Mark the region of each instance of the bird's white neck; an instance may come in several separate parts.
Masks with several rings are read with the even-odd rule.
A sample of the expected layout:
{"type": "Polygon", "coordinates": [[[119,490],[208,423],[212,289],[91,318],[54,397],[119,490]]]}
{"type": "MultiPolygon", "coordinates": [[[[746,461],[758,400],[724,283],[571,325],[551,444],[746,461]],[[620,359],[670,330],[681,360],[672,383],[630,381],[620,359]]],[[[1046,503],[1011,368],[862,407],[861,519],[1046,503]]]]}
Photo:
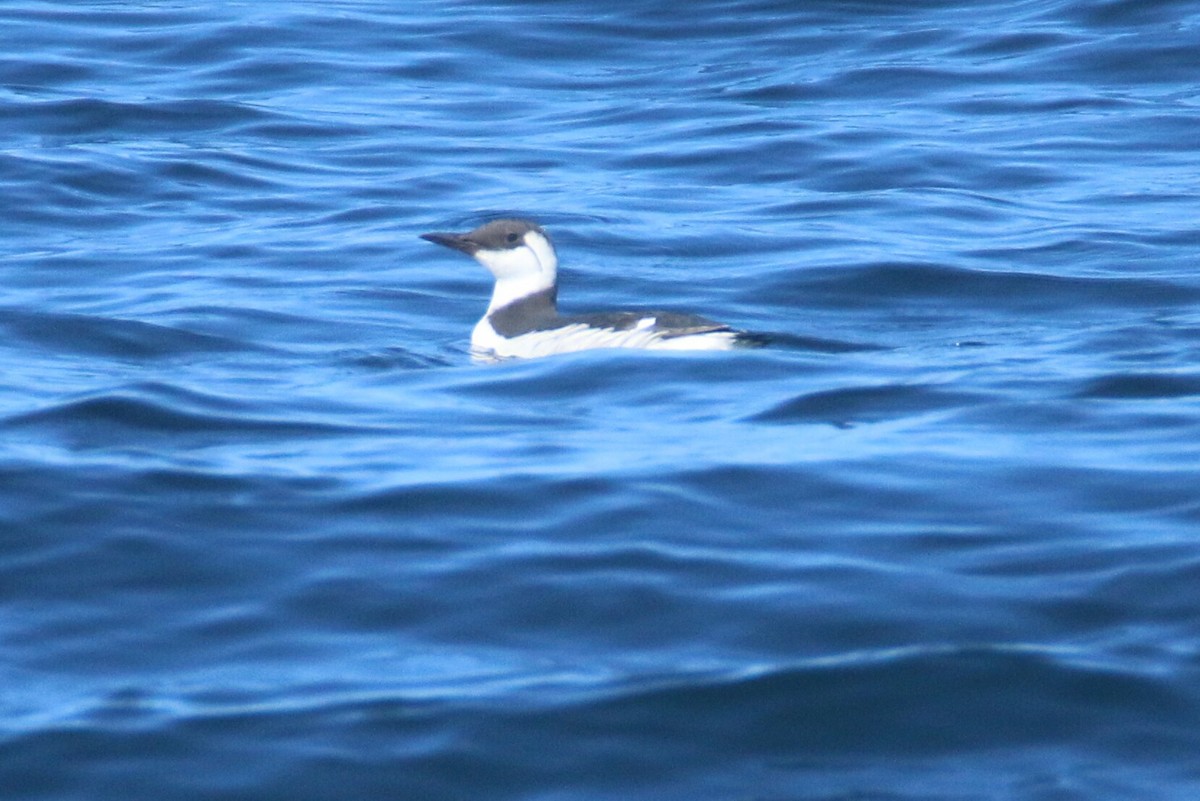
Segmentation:
{"type": "Polygon", "coordinates": [[[530,231],[525,236],[522,246],[500,250],[481,250],[476,252],[475,257],[496,279],[487,314],[524,297],[556,287],[557,256],[549,240],[537,231],[530,231]]]}
{"type": "Polygon", "coordinates": [[[488,315],[496,310],[528,296],[553,288],[556,284],[553,279],[547,281],[542,275],[497,279],[493,291],[487,311],[488,315]]]}

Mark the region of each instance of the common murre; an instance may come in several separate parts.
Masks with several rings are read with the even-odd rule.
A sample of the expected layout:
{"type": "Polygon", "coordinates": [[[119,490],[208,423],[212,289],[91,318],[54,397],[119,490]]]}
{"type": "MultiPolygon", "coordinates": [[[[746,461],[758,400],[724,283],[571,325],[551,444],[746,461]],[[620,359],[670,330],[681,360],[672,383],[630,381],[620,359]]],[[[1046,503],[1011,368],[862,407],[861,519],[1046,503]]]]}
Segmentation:
{"type": "Polygon", "coordinates": [[[423,233],[420,238],[471,255],[495,277],[495,285],[486,313],[473,329],[471,340],[473,354],[479,359],[528,358],[598,348],[630,348],[664,350],[725,350],[762,344],[758,338],[724,324],[690,314],[655,311],[624,311],[560,316],[557,309],[557,256],[547,234],[538,224],[522,219],[495,219],[467,233],[423,233]]]}

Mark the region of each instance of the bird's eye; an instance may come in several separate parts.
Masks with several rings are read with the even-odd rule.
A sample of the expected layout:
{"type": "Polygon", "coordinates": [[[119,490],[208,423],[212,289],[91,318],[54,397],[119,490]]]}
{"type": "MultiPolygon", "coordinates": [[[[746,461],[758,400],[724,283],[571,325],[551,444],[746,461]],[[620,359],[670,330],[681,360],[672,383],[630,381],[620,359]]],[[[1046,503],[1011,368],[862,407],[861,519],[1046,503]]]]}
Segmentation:
{"type": "Polygon", "coordinates": [[[513,243],[517,242],[519,238],[518,234],[514,232],[508,233],[506,238],[508,243],[513,243]]]}

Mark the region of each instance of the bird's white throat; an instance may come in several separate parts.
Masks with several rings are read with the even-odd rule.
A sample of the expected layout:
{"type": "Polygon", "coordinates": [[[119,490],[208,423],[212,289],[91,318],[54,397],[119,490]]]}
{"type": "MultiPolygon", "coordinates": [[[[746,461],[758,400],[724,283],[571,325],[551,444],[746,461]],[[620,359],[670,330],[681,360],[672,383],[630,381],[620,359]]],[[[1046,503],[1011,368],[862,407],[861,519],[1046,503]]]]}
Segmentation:
{"type": "Polygon", "coordinates": [[[490,313],[524,297],[555,287],[556,283],[557,258],[554,248],[548,239],[538,231],[532,230],[524,233],[522,245],[508,249],[496,250],[480,249],[473,256],[497,279],[487,311],[490,313]]]}

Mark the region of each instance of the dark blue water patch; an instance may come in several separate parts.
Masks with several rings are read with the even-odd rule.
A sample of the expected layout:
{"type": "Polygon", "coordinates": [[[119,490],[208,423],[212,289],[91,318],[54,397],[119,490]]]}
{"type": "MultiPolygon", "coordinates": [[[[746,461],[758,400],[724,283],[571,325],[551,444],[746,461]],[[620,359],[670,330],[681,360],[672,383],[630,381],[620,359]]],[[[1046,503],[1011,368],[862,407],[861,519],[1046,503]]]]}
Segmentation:
{"type": "MultiPolygon", "coordinates": [[[[1056,598],[1028,596],[1025,600],[1029,620],[1038,620],[1040,625],[1105,642],[1108,650],[1133,659],[1158,660],[1157,648],[1144,639],[1145,633],[1160,628],[1189,632],[1195,623],[1188,617],[1198,599],[1195,582],[1197,570],[1195,553],[1186,545],[1145,545],[1131,547],[1119,557],[1102,558],[1086,547],[1060,548],[1056,554],[1051,547],[1036,548],[1027,543],[1022,548],[997,548],[986,566],[982,560],[977,565],[987,576],[1006,577],[1007,583],[1033,585],[1032,576],[1054,577],[1061,591],[1056,598]]],[[[1197,517],[1193,508],[1192,521],[1197,517]]]]}
{"type": "MultiPolygon", "coordinates": [[[[1156,161],[1190,153],[1186,138],[1200,120],[1200,110],[1186,106],[1180,109],[1165,110],[1157,108],[1142,114],[1107,121],[1105,126],[1109,136],[1119,131],[1122,137],[1138,143],[1139,148],[1161,154],[1156,161]]],[[[1152,190],[1143,190],[1148,201],[1158,198],[1170,200],[1172,193],[1159,193],[1152,190]]],[[[1185,223],[1182,230],[1195,232],[1194,226],[1185,223]]],[[[1126,203],[1129,199],[1128,193],[1115,196],[1126,203]]],[[[1169,167],[1173,160],[1165,162],[1169,167]]]]}
{"type": "Polygon", "coordinates": [[[1153,0],[1143,3],[1132,0],[1103,0],[1085,5],[1065,4],[1052,4],[1049,9],[1055,17],[1068,19],[1088,28],[1128,30],[1146,26],[1152,26],[1159,29],[1176,29],[1179,22],[1195,16],[1195,6],[1187,0],[1153,0]]]}
{"type": "Polygon", "coordinates": [[[1186,398],[1200,395],[1200,376],[1188,374],[1156,374],[1152,373],[1134,374],[1127,373],[1108,376],[1093,380],[1079,392],[1078,397],[1096,399],[1161,399],[1186,398]]]}
{"type": "Polygon", "coordinates": [[[253,351],[260,347],[244,340],[135,320],[72,313],[36,312],[23,309],[0,310],[0,326],[8,337],[48,353],[67,354],[83,354],[139,363],[145,360],[179,358],[203,354],[253,351]]]}
{"type": "MultiPolygon", "coordinates": [[[[182,460],[167,467],[153,467],[153,462],[111,452],[101,457],[79,460],[68,469],[53,472],[38,464],[9,457],[2,466],[4,507],[7,518],[29,535],[28,543],[56,532],[65,536],[59,542],[77,541],[103,546],[95,531],[109,531],[151,538],[165,528],[202,542],[209,533],[220,531],[236,536],[255,531],[305,531],[298,522],[315,514],[314,509],[340,497],[336,477],[293,475],[247,474],[235,465],[205,465],[202,460],[182,460]],[[140,491],[144,503],[136,503],[140,491]]],[[[49,593],[65,588],[73,593],[80,576],[88,576],[87,570],[77,571],[69,566],[56,568],[56,581],[42,584],[49,593]]],[[[217,550],[212,555],[218,562],[227,555],[217,550]]]]}
{"type": "Polygon", "coordinates": [[[992,397],[981,393],[972,393],[950,390],[944,387],[913,385],[881,385],[864,387],[847,387],[810,393],[781,403],[749,417],[750,421],[770,423],[826,423],[841,427],[945,411],[988,402],[992,397]]]}
{"type": "MultiPolygon", "coordinates": [[[[961,256],[966,261],[981,260],[985,266],[1007,271],[1019,265],[1027,269],[1041,269],[1054,274],[1071,274],[1079,272],[1078,265],[1089,264],[1091,275],[1081,274],[1080,278],[1112,279],[1116,281],[1110,288],[1118,289],[1122,281],[1141,276],[1153,280],[1158,276],[1169,277],[1178,282],[1180,299],[1187,301],[1196,285],[1186,276],[1178,272],[1177,254],[1159,244],[1160,234],[1100,231],[1084,232],[1048,232],[1042,231],[1019,236],[1009,242],[993,241],[984,246],[972,245],[963,249],[961,256]]],[[[1135,281],[1127,286],[1135,303],[1143,294],[1135,281]]]]}
{"type": "Polygon", "coordinates": [[[22,90],[36,92],[43,87],[70,84],[92,77],[95,73],[95,69],[84,64],[42,60],[37,58],[0,58],[0,84],[12,90],[22,90]]]}
{"type": "MultiPolygon", "coordinates": [[[[820,665],[763,670],[744,677],[696,676],[625,688],[604,697],[563,704],[471,705],[409,700],[402,695],[270,708],[230,708],[164,716],[154,696],[127,689],[68,725],[10,737],[0,746],[3,781],[17,796],[74,796],[87,787],[91,798],[149,797],[184,790],[190,797],[327,798],[349,782],[371,795],[395,797],[468,798],[485,785],[491,798],[523,798],[547,792],[581,798],[694,798],[699,791],[738,798],[751,783],[760,797],[797,797],[796,788],[829,776],[837,765],[883,759],[901,765],[888,798],[930,798],[927,781],[909,761],[954,774],[953,764],[975,767],[971,788],[987,795],[950,793],[933,798],[1000,797],[1015,779],[994,769],[998,754],[1019,752],[1078,789],[1071,799],[1123,784],[1138,787],[1136,766],[1181,779],[1195,746],[1196,700],[1160,678],[1071,662],[1068,655],[1031,649],[983,647],[917,649],[820,665]],[[63,763],[74,766],[70,773],[51,769],[63,763]]],[[[859,775],[865,786],[876,786],[883,767],[859,775]]]]}
{"type": "MultiPolygon", "coordinates": [[[[945,110],[959,114],[1007,116],[1017,114],[1065,114],[1087,112],[1109,112],[1131,107],[1130,102],[1120,98],[1079,95],[1053,96],[1048,97],[1042,94],[1017,96],[972,97],[966,100],[955,100],[944,105],[945,110]]],[[[1069,143],[1074,147],[1109,151],[1112,145],[1089,138],[1069,143]]]]}
{"type": "Polygon", "coordinates": [[[72,25],[81,29],[72,33],[85,33],[107,28],[123,32],[127,27],[161,27],[165,29],[175,26],[186,26],[203,18],[198,13],[176,9],[164,9],[144,10],[140,9],[76,7],[72,8],[48,8],[35,3],[14,4],[6,9],[6,15],[17,21],[29,21],[31,27],[46,33],[70,30],[72,25]]]}
{"type": "Polygon", "coordinates": [[[810,336],[797,335],[785,332],[766,330],[757,330],[752,333],[763,347],[832,354],[843,354],[885,350],[887,346],[862,342],[854,342],[810,336]]]}
{"type": "Polygon", "coordinates": [[[980,307],[995,311],[1023,313],[1069,309],[1113,307],[1125,309],[1143,307],[1159,309],[1188,307],[1200,297],[1200,288],[1189,283],[1151,278],[1130,278],[1122,276],[1071,276],[1004,270],[981,270],[943,264],[883,262],[856,266],[794,271],[778,275],[769,296],[777,302],[792,296],[805,298],[806,302],[860,307],[867,298],[874,304],[902,304],[909,307],[916,302],[934,305],[980,307]]]}
{"type": "Polygon", "coordinates": [[[145,175],[139,166],[126,160],[90,158],[81,154],[58,153],[50,154],[36,153],[17,156],[0,156],[0,182],[5,188],[10,204],[5,223],[25,223],[36,229],[68,227],[98,229],[123,227],[145,219],[144,209],[132,205],[158,193],[160,188],[145,175]]]}
{"type": "MultiPolygon", "coordinates": [[[[322,320],[305,313],[313,310],[299,305],[274,308],[245,305],[211,305],[200,304],[174,307],[169,314],[157,315],[164,325],[238,343],[247,355],[262,354],[267,358],[286,359],[290,349],[321,346],[334,347],[346,343],[345,326],[337,321],[322,320]]],[[[214,262],[227,261],[234,263],[262,260],[265,254],[259,246],[209,246],[201,249],[201,256],[214,262]]],[[[268,298],[247,296],[246,301],[266,304],[268,298]]]]}
{"type": "MultiPolygon", "coordinates": [[[[434,354],[417,352],[401,347],[391,347],[378,351],[351,351],[338,354],[338,358],[358,367],[382,371],[389,371],[399,369],[421,369],[450,366],[459,361],[446,354],[434,354]]],[[[459,356],[467,356],[468,352],[464,350],[459,356]]]]}
{"type": "Polygon", "coordinates": [[[572,411],[563,405],[565,400],[578,399],[588,404],[599,402],[606,392],[611,399],[669,395],[674,391],[664,377],[683,386],[702,385],[719,368],[722,380],[709,382],[707,389],[717,393],[739,379],[752,381],[770,375],[782,376],[794,371],[794,367],[771,359],[752,349],[699,357],[695,354],[649,354],[615,350],[589,352],[535,362],[510,361],[489,371],[456,377],[453,388],[454,395],[499,399],[511,404],[514,415],[532,411],[565,422],[572,419],[572,411]],[[550,396],[558,402],[547,406],[543,402],[550,396]]]}
{"type": "MultiPolygon", "coordinates": [[[[39,612],[22,613],[22,621],[44,617],[39,627],[43,640],[26,628],[14,632],[8,646],[25,665],[47,667],[53,662],[72,671],[105,651],[94,638],[102,631],[115,635],[149,639],[166,636],[161,629],[188,627],[189,616],[179,615],[179,605],[192,604],[194,613],[203,612],[195,600],[210,592],[214,601],[229,592],[233,577],[251,580],[251,565],[237,568],[201,540],[162,530],[109,527],[101,536],[65,538],[49,549],[39,536],[56,517],[60,520],[67,515],[61,511],[25,523],[31,536],[10,554],[23,556],[20,572],[12,564],[5,569],[8,597],[40,598],[46,606],[39,612]],[[90,598],[97,604],[74,615],[55,615],[52,610],[67,605],[87,604],[90,598]],[[136,623],[157,622],[135,633],[136,623]],[[169,595],[174,601],[168,605],[160,601],[169,595]],[[60,574],[65,568],[71,573],[69,578],[60,574]]],[[[139,664],[145,669],[180,660],[181,654],[164,652],[157,657],[117,652],[109,654],[110,666],[119,663],[124,667],[139,664]]]]}
{"type": "Polygon", "coordinates": [[[260,172],[256,174],[249,171],[246,162],[214,153],[204,154],[204,161],[199,161],[194,153],[187,158],[162,159],[158,162],[156,172],[160,179],[171,183],[199,187],[238,190],[263,190],[278,187],[278,182],[269,180],[260,172]]]}
{"type": "Polygon", "coordinates": [[[268,112],[230,101],[212,100],[161,101],[136,103],[85,97],[81,98],[16,104],[10,103],[0,109],[16,132],[76,139],[104,137],[177,134],[190,134],[258,123],[272,115],[268,112]]]}
{"type": "Polygon", "coordinates": [[[1200,326],[1196,326],[1185,308],[1177,311],[1170,310],[1127,325],[1109,327],[1095,332],[1093,336],[1081,340],[1072,347],[1075,352],[1109,354],[1114,364],[1139,374],[1165,374],[1168,381],[1180,376],[1185,379],[1193,374],[1190,369],[1200,355],[1200,326]]]}
{"type": "MultiPolygon", "coordinates": [[[[851,154],[816,160],[811,173],[805,180],[806,184],[816,191],[837,193],[876,192],[902,189],[949,190],[1005,193],[1060,184],[1067,178],[1059,171],[1032,163],[1000,163],[995,158],[979,153],[944,153],[934,149],[905,148],[881,151],[879,160],[868,161],[851,154]]],[[[983,213],[986,209],[974,208],[974,214],[983,213]]]]}
{"type": "MultiPolygon", "coordinates": [[[[404,514],[410,532],[435,531],[441,514],[450,504],[459,510],[460,520],[481,534],[501,534],[526,517],[531,499],[527,493],[507,491],[504,481],[483,481],[448,484],[426,483],[385,488],[352,496],[339,502],[338,507],[347,512],[388,520],[404,514]]],[[[587,519],[593,514],[622,509],[626,504],[612,492],[617,486],[610,477],[555,480],[553,493],[539,494],[539,506],[550,519],[569,518],[587,519]]],[[[605,530],[604,526],[597,525],[596,530],[605,530]]]]}
{"type": "MultiPolygon", "coordinates": [[[[1158,625],[1174,625],[1190,631],[1195,623],[1192,613],[1200,599],[1200,562],[1191,548],[1179,547],[1154,559],[1139,559],[1111,572],[1092,591],[1078,601],[1085,605],[1105,608],[1118,612],[1113,617],[1129,623],[1152,620],[1158,625]]],[[[1200,521],[1200,507],[1193,506],[1191,518],[1200,521]]],[[[1111,618],[1100,623],[1105,627],[1111,624],[1111,618]]]]}
{"type": "Polygon", "coordinates": [[[1030,649],[952,648],[898,653],[879,662],[776,671],[742,680],[651,690],[585,708],[579,713],[622,731],[633,740],[643,735],[653,742],[674,743],[685,752],[700,747],[699,760],[729,758],[723,748],[785,759],[803,754],[874,753],[879,755],[981,749],[1042,742],[1085,742],[1152,761],[1156,754],[1182,756],[1195,738],[1186,731],[1197,719],[1196,699],[1169,681],[1112,670],[1076,666],[1030,649]],[[976,723],[967,727],[946,725],[962,716],[976,723]],[[731,731],[740,732],[736,744],[719,735],[731,731]]]}
{"type": "Polygon", "coordinates": [[[0,427],[23,439],[58,440],[75,449],[119,447],[145,447],[168,442],[187,443],[194,447],[230,441],[230,437],[252,435],[268,437],[327,436],[363,431],[356,426],[320,421],[273,417],[260,408],[244,402],[229,400],[161,384],[142,384],[113,389],[98,395],[58,403],[33,411],[10,416],[0,422],[0,427]]]}
{"type": "MultiPolygon", "coordinates": [[[[1010,514],[1011,528],[1035,531],[1050,524],[1045,515],[1040,522],[1032,512],[1039,508],[1055,508],[1055,527],[1063,530],[1092,531],[1096,536],[1132,545],[1164,539],[1172,542],[1177,533],[1195,524],[1197,504],[1189,489],[1196,462],[1194,457],[1174,458],[1159,465],[1147,466],[1075,466],[1046,464],[1043,456],[1042,463],[1009,467],[1001,480],[993,479],[993,486],[1006,488],[1003,496],[1021,504],[1021,515],[1010,514]]],[[[1168,431],[1167,440],[1180,436],[1180,431],[1168,431]]],[[[1196,427],[1194,419],[1190,430],[1183,435],[1194,434],[1196,427]]],[[[981,512],[985,504],[980,502],[978,506],[981,512]]]]}
{"type": "Polygon", "coordinates": [[[37,465],[7,460],[0,472],[5,484],[0,494],[0,518],[12,535],[6,539],[4,561],[0,568],[6,601],[38,599],[13,618],[7,641],[11,656],[31,671],[97,679],[118,675],[150,677],[219,660],[231,665],[253,653],[288,649],[278,640],[277,613],[269,599],[280,593],[279,585],[295,575],[296,565],[285,553],[263,545],[262,532],[304,532],[321,499],[337,491],[336,482],[325,478],[247,477],[236,470],[148,469],[112,455],[51,475],[37,465]],[[237,634],[228,629],[241,621],[255,629],[237,634]],[[46,483],[55,478],[70,485],[46,483]]]}
{"type": "MultiPolygon", "coordinates": [[[[964,35],[960,41],[958,54],[965,57],[1005,58],[1024,57],[1053,50],[1082,41],[1082,36],[1064,31],[1023,31],[1007,33],[994,30],[982,30],[972,34],[964,35]]],[[[1105,103],[1106,99],[1096,98],[1097,102],[1105,103]]]]}
{"type": "Polygon", "coordinates": [[[884,100],[897,101],[913,96],[936,95],[940,92],[950,92],[952,87],[967,83],[982,87],[1002,84],[1006,79],[1004,74],[998,71],[969,70],[884,64],[870,67],[849,68],[817,81],[775,83],[741,91],[732,96],[749,103],[768,103],[777,105],[818,101],[829,101],[847,97],[861,98],[865,100],[884,100]]]}
{"type": "Polygon", "coordinates": [[[358,139],[367,135],[367,131],[360,127],[340,120],[307,118],[309,119],[289,118],[283,115],[276,115],[270,118],[247,125],[239,131],[242,135],[261,139],[266,141],[319,142],[326,142],[332,139],[358,139]]]}

